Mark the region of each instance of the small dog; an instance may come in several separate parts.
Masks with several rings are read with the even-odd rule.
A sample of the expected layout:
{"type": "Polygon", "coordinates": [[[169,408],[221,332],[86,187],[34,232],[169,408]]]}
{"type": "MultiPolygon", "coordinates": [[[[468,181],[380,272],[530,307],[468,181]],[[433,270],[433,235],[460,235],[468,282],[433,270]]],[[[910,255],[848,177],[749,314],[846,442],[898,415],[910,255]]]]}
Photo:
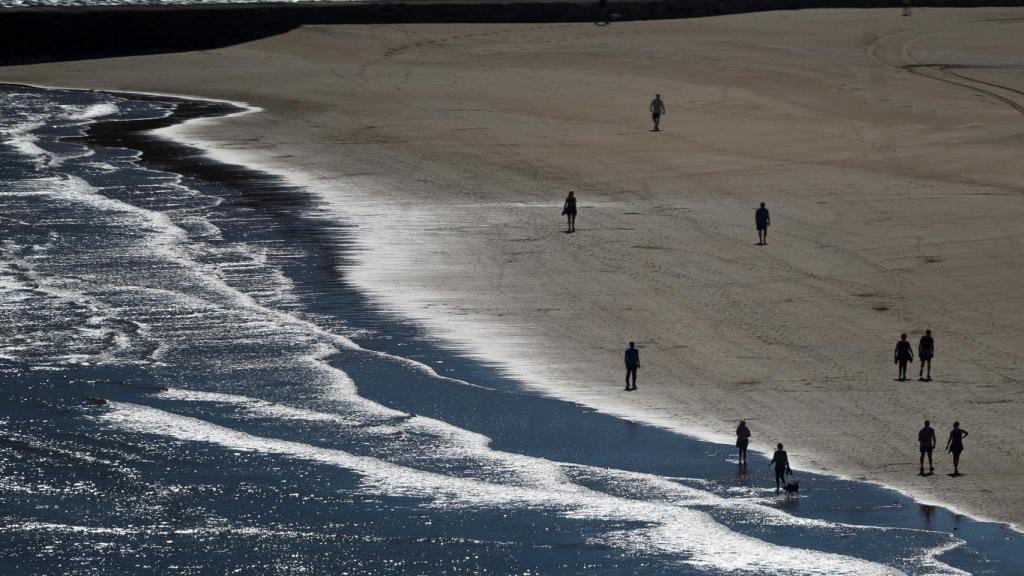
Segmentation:
{"type": "Polygon", "coordinates": [[[783,490],[787,497],[799,496],[799,481],[791,480],[783,486],[783,490]]]}

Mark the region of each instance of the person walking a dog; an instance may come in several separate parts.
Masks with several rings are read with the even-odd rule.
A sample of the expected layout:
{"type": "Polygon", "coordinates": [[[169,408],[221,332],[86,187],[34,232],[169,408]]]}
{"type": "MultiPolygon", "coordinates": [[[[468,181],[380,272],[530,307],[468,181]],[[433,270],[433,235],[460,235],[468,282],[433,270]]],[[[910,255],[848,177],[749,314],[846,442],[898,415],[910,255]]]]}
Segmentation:
{"type": "Polygon", "coordinates": [[[947,452],[953,454],[954,471],[953,476],[959,476],[958,466],[961,454],[964,449],[962,441],[969,433],[965,430],[960,428],[960,424],[957,420],[953,425],[953,429],[951,430],[947,441],[946,448],[947,452]]]}
{"type": "Polygon", "coordinates": [[[934,429],[930,427],[930,421],[925,419],[924,426],[920,431],[918,435],[920,450],[920,475],[924,475],[924,461],[926,454],[929,462],[929,473],[934,472],[933,461],[932,462],[933,450],[937,444],[936,435],[934,429]]]}
{"type": "Polygon", "coordinates": [[[775,465],[775,471],[776,493],[780,492],[782,487],[785,483],[785,475],[788,474],[792,475],[792,471],[789,463],[787,454],[783,447],[783,443],[777,443],[777,450],[773,453],[773,457],[769,465],[775,465]]]}

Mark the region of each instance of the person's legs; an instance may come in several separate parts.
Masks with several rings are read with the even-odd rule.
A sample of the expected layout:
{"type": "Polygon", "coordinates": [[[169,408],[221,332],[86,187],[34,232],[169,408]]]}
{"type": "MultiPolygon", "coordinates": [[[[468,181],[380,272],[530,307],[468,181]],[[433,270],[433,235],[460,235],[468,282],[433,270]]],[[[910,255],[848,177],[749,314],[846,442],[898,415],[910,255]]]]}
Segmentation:
{"type": "Polygon", "coordinates": [[[781,487],[784,483],[784,476],[785,474],[783,470],[776,469],[775,473],[776,489],[776,493],[780,492],[781,487]]]}
{"type": "Polygon", "coordinates": [[[655,113],[651,115],[653,120],[654,126],[654,130],[657,131],[659,130],[660,122],[660,114],[655,113]]]}
{"type": "Polygon", "coordinates": [[[633,368],[631,372],[632,384],[632,389],[636,390],[637,369],[633,368]]]}
{"type": "Polygon", "coordinates": [[[902,359],[898,360],[898,379],[901,381],[905,380],[905,376],[907,367],[907,361],[902,359]]]}
{"type": "Polygon", "coordinates": [[[957,475],[959,474],[958,470],[958,466],[961,452],[959,451],[953,451],[954,474],[957,475]]]}
{"type": "MultiPolygon", "coordinates": [[[[929,449],[927,450],[927,454],[929,465],[929,471],[933,473],[934,469],[932,459],[932,451],[933,450],[929,449]]],[[[922,459],[922,468],[923,466],[923,457],[922,459]]]]}
{"type": "Polygon", "coordinates": [[[930,374],[931,362],[931,358],[929,358],[925,360],[922,360],[922,369],[924,369],[924,364],[927,363],[927,369],[925,377],[926,380],[929,381],[931,380],[930,374]]]}
{"type": "Polygon", "coordinates": [[[569,225],[570,231],[574,231],[575,227],[575,222],[576,214],[570,214],[569,217],[569,225]]]}
{"type": "Polygon", "coordinates": [[[924,468],[923,464],[924,462],[926,450],[922,449],[920,455],[920,473],[923,474],[924,472],[924,468]]]}

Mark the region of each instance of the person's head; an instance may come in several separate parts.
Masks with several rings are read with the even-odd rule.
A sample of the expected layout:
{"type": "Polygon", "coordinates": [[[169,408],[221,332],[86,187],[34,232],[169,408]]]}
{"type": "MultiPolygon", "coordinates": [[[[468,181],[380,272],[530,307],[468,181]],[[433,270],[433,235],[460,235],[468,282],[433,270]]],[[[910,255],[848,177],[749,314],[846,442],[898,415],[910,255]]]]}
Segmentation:
{"type": "Polygon", "coordinates": [[[660,99],[660,94],[656,94],[656,99],[660,99]]]}
{"type": "Polygon", "coordinates": [[[629,347],[631,348],[635,347],[635,342],[631,341],[629,343],[629,347]]]}
{"type": "Polygon", "coordinates": [[[763,202],[761,202],[760,205],[761,208],[765,208],[765,203],[763,202]]]}
{"type": "Polygon", "coordinates": [[[777,448],[778,450],[782,450],[783,449],[783,445],[781,442],[777,444],[777,448]]]}
{"type": "Polygon", "coordinates": [[[739,425],[741,426],[745,426],[745,421],[740,421],[739,425]]]}
{"type": "Polygon", "coordinates": [[[574,197],[574,193],[573,191],[569,191],[568,195],[571,197],[574,197]]]}
{"type": "Polygon", "coordinates": [[[930,425],[930,421],[929,420],[925,420],[924,422],[924,426],[927,427],[931,426],[930,425]]]}
{"type": "Polygon", "coordinates": [[[953,423],[953,427],[955,428],[959,428],[960,424],[958,421],[956,421],[953,423]]]}
{"type": "Polygon", "coordinates": [[[907,338],[907,334],[903,333],[902,335],[901,333],[901,340],[906,340],[907,338]]]}
{"type": "Polygon", "coordinates": [[[931,335],[931,331],[930,329],[926,329],[926,335],[930,336],[931,335]]]}

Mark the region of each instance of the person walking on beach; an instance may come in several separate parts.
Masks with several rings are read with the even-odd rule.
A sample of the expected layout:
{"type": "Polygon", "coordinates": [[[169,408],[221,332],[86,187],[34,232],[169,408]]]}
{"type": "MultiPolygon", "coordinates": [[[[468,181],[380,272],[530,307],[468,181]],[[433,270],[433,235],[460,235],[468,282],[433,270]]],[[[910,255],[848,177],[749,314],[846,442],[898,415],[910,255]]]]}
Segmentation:
{"type": "Polygon", "coordinates": [[[629,346],[626,350],[624,355],[626,371],[626,375],[625,380],[626,384],[625,391],[637,390],[636,384],[637,372],[640,366],[639,350],[635,347],[635,343],[630,340],[629,346]]]}
{"type": "Polygon", "coordinates": [[[947,452],[953,454],[954,471],[953,476],[959,476],[958,466],[961,454],[964,448],[962,441],[969,433],[965,430],[960,428],[960,424],[957,420],[953,425],[953,429],[951,430],[947,441],[946,448],[947,452]]]}
{"type": "Polygon", "coordinates": [[[766,207],[764,202],[760,202],[760,207],[755,212],[755,223],[759,240],[757,245],[766,245],[767,231],[770,221],[769,211],[766,207]]]}
{"type": "Polygon", "coordinates": [[[912,0],[903,0],[902,5],[903,3],[903,9],[902,16],[907,17],[905,16],[911,16],[912,0]]]}
{"type": "Polygon", "coordinates": [[[908,362],[913,362],[913,354],[911,344],[907,340],[907,336],[904,332],[896,345],[894,363],[898,364],[898,381],[906,381],[906,372],[908,362]]]}
{"type": "Polygon", "coordinates": [[[920,451],[920,475],[924,475],[924,460],[926,454],[929,462],[929,473],[934,472],[932,457],[934,449],[937,443],[936,436],[934,429],[930,427],[930,421],[925,419],[924,426],[920,431],[918,435],[920,451]]]}
{"type": "Polygon", "coordinates": [[[745,421],[741,421],[736,430],[737,439],[736,443],[739,453],[739,463],[742,465],[747,463],[747,449],[751,435],[749,428],[746,425],[745,421]]]}
{"type": "Polygon", "coordinates": [[[785,474],[793,475],[791,471],[787,453],[783,448],[783,443],[777,443],[777,449],[774,453],[770,465],[774,465],[775,473],[776,493],[780,492],[782,487],[785,483],[785,474]]]}
{"type": "Polygon", "coordinates": [[[660,119],[662,115],[666,113],[666,108],[664,103],[659,94],[657,94],[650,104],[650,109],[654,126],[653,131],[660,131],[660,119]]]}
{"type": "Polygon", "coordinates": [[[929,328],[919,341],[918,354],[920,364],[919,381],[931,381],[930,373],[931,361],[934,355],[934,341],[929,328]],[[925,375],[925,366],[927,363],[927,375],[925,375]]]}
{"type": "Polygon", "coordinates": [[[567,232],[571,233],[575,230],[574,226],[577,213],[576,199],[573,191],[570,191],[565,201],[562,212],[562,215],[567,216],[568,224],[568,228],[567,232]]]}

